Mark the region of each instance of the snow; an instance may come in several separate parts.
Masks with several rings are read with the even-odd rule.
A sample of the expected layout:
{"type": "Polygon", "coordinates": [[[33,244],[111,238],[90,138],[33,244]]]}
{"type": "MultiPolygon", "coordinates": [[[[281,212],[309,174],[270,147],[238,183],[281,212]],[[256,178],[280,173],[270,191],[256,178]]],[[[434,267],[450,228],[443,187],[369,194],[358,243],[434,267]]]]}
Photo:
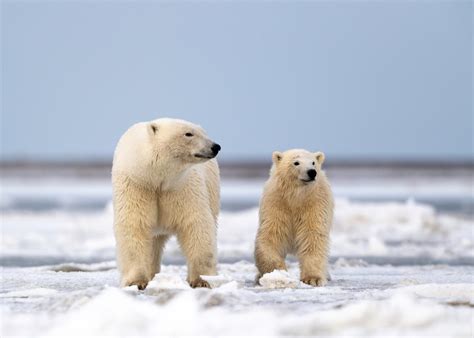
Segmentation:
{"type": "MultiPolygon", "coordinates": [[[[458,216],[439,213],[433,206],[408,199],[403,202],[356,202],[338,195],[332,236],[330,272],[332,279],[325,287],[313,288],[299,281],[298,265],[293,256],[288,258],[288,271],[274,271],[263,276],[258,286],[255,282],[256,269],[253,263],[253,246],[258,223],[258,210],[254,207],[240,211],[223,210],[219,219],[218,237],[219,263],[217,276],[201,276],[211,284],[212,289],[191,289],[186,281],[185,261],[175,240],[171,240],[166,247],[162,269],[142,292],[135,287],[120,288],[115,261],[115,243],[112,230],[112,210],[110,202],[104,209],[84,209],[72,207],[91,200],[106,201],[111,197],[109,183],[93,182],[85,184],[70,182],[66,184],[40,182],[27,186],[18,181],[4,185],[0,201],[2,240],[0,259],[2,263],[0,297],[0,335],[46,336],[133,335],[204,335],[208,336],[237,335],[295,336],[306,335],[387,336],[391,335],[473,337],[474,299],[474,221],[471,216],[458,216]],[[54,200],[58,207],[33,210],[9,207],[22,199],[54,200]]],[[[414,191],[419,195],[441,192],[444,197],[469,195],[473,189],[454,182],[443,183],[427,190],[420,185],[398,187],[390,181],[388,191],[378,191],[378,195],[391,195],[414,191]]],[[[246,202],[258,198],[262,185],[253,183],[226,182],[223,187],[223,200],[246,202]]],[[[374,193],[370,185],[361,190],[353,183],[350,188],[336,187],[336,192],[351,188],[354,194],[374,193]]]]}
{"type": "Polygon", "coordinates": [[[29,268],[3,268],[2,319],[2,335],[20,334],[31,336],[55,335],[59,336],[74,335],[270,335],[388,335],[411,334],[461,336],[472,336],[473,297],[474,291],[472,281],[474,267],[425,266],[401,267],[370,265],[345,267],[331,266],[333,280],[326,287],[312,288],[298,282],[297,263],[290,263],[288,272],[277,271],[266,275],[268,285],[257,286],[253,281],[256,271],[252,263],[242,261],[230,264],[219,264],[219,277],[209,278],[217,283],[213,289],[191,289],[185,281],[186,267],[167,264],[143,292],[131,287],[120,289],[117,284],[117,269],[62,272],[56,272],[57,266],[29,268]],[[292,281],[283,288],[273,288],[282,281],[292,281]],[[33,283],[41,288],[27,290],[33,283]]]}
{"type": "Polygon", "coordinates": [[[394,293],[402,292],[403,293],[408,293],[419,297],[428,298],[433,298],[439,301],[455,303],[465,303],[474,304],[474,284],[466,283],[460,283],[456,284],[430,284],[416,285],[398,288],[393,290],[394,293]]]}
{"type": "Polygon", "coordinates": [[[53,294],[57,293],[57,291],[53,289],[41,288],[32,288],[34,289],[29,289],[16,291],[12,291],[0,294],[0,298],[25,298],[40,297],[49,296],[53,294]]]}
{"type": "Polygon", "coordinates": [[[202,278],[210,284],[211,288],[215,288],[222,287],[229,290],[234,289],[239,285],[236,281],[232,281],[232,279],[230,276],[221,274],[216,276],[201,275],[202,278]]]}
{"type": "Polygon", "coordinates": [[[288,272],[283,270],[274,270],[273,272],[264,274],[260,279],[259,282],[262,287],[270,289],[279,288],[294,288],[300,284],[300,282],[298,279],[292,278],[288,272]]]}
{"type": "Polygon", "coordinates": [[[468,325],[472,318],[472,311],[465,311],[458,309],[446,308],[435,303],[427,301],[422,301],[411,296],[403,294],[399,294],[382,301],[375,301],[371,300],[359,301],[335,310],[321,311],[318,315],[293,321],[283,332],[284,334],[311,335],[328,335],[337,334],[355,336],[361,336],[382,335],[386,336],[397,335],[424,335],[451,336],[455,337],[464,336],[468,337],[472,335],[472,326],[468,325]],[[460,323],[467,323],[467,325],[460,325],[460,323]]]}
{"type": "MultiPolygon", "coordinates": [[[[181,289],[190,289],[190,285],[176,275],[172,274],[160,273],[155,278],[153,281],[151,281],[147,287],[147,292],[152,291],[158,290],[181,289]]],[[[136,286],[128,287],[128,289],[137,290],[136,286]]]]}

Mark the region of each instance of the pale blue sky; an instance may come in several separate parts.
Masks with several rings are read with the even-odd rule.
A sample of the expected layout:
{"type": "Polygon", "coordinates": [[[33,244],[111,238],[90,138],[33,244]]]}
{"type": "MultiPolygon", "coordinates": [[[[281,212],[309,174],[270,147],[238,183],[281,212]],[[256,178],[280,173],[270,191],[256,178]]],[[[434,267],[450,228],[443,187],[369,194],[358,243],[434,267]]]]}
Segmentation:
{"type": "Polygon", "coordinates": [[[2,1],[2,102],[1,149],[3,159],[110,159],[116,142],[127,127],[135,122],[166,116],[183,118],[201,124],[223,148],[222,158],[269,158],[272,151],[298,147],[324,151],[333,158],[430,159],[472,159],[473,135],[472,98],[472,1],[281,1],[277,2],[249,1],[2,1]]]}

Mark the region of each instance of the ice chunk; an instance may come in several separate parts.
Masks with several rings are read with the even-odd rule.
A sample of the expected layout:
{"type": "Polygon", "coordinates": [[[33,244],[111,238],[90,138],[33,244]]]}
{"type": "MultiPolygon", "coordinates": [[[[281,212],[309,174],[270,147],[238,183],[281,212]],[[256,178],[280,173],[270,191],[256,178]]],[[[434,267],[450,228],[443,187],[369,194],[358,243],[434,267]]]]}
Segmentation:
{"type": "Polygon", "coordinates": [[[174,274],[162,273],[158,273],[155,277],[147,286],[147,290],[158,289],[190,289],[189,284],[185,281],[178,275],[174,274]]]}
{"type": "Polygon", "coordinates": [[[264,274],[259,281],[260,285],[266,288],[293,288],[297,287],[300,283],[300,281],[296,279],[292,278],[288,272],[284,270],[274,270],[273,272],[264,274]]]}

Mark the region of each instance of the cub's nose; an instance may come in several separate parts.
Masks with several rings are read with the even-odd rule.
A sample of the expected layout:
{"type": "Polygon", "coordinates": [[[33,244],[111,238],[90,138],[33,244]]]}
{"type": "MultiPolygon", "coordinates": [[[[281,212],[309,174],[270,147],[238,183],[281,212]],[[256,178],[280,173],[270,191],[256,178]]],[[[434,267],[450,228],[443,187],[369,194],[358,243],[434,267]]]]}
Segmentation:
{"type": "Polygon", "coordinates": [[[314,180],[317,174],[316,170],[315,169],[311,169],[307,171],[307,173],[308,177],[312,180],[314,180]]]}
{"type": "Polygon", "coordinates": [[[211,149],[213,153],[215,157],[221,149],[221,146],[218,144],[216,143],[215,142],[211,148],[211,149]]]}

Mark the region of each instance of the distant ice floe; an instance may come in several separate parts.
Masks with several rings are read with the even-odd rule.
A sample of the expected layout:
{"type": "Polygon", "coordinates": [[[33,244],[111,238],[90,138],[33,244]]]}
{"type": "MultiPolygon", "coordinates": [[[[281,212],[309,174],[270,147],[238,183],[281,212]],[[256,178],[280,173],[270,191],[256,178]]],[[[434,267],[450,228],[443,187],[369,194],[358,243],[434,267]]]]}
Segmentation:
{"type": "Polygon", "coordinates": [[[69,263],[64,263],[51,266],[45,266],[44,269],[56,272],[84,272],[105,271],[110,270],[116,268],[116,261],[110,261],[108,262],[104,262],[91,264],[69,263]]]}
{"type": "Polygon", "coordinates": [[[41,297],[50,296],[57,293],[58,291],[53,289],[43,288],[34,288],[30,289],[27,289],[2,293],[0,293],[0,298],[26,298],[41,297]]]}

